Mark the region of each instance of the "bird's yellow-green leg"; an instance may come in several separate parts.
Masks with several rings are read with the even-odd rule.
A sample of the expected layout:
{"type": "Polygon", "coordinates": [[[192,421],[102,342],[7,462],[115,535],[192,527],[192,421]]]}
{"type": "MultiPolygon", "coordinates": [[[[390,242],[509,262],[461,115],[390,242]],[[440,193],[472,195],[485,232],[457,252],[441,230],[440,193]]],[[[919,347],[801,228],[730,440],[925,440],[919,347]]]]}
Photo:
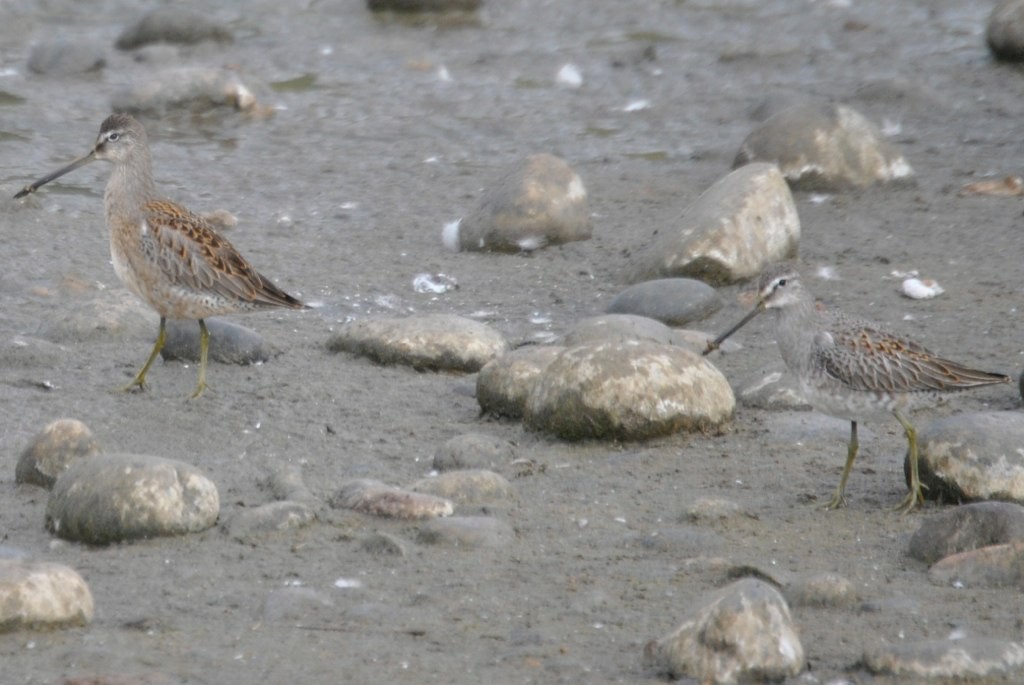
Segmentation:
{"type": "Polygon", "coordinates": [[[145,377],[151,366],[162,349],[165,343],[166,337],[166,319],[162,316],[160,319],[159,330],[157,338],[153,348],[145,364],[130,383],[122,388],[123,391],[145,390],[145,377]]]}
{"type": "Polygon", "coordinates": [[[922,490],[923,486],[920,481],[919,475],[917,438],[915,429],[906,418],[901,415],[898,411],[894,411],[894,415],[903,427],[908,441],[910,468],[910,492],[895,510],[903,514],[909,513],[916,507],[924,502],[922,490]]]}
{"type": "Polygon", "coordinates": [[[830,502],[825,507],[826,510],[833,510],[846,506],[846,502],[844,493],[847,480],[858,452],[857,425],[856,421],[851,421],[851,435],[848,448],[848,454],[841,478],[834,495],[830,502]]]}
{"type": "Polygon", "coordinates": [[[198,320],[200,331],[200,363],[198,380],[196,388],[191,397],[194,399],[199,397],[203,394],[207,387],[206,380],[206,371],[208,355],[209,337],[209,332],[203,319],[198,320]]]}

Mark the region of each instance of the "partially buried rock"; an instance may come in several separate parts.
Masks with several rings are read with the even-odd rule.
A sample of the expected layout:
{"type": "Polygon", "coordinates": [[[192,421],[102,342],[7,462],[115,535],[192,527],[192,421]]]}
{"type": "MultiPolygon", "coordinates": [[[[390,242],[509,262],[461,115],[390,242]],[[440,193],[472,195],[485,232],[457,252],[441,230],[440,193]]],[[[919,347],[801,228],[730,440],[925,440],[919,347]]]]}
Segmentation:
{"type": "Polygon", "coordinates": [[[928,571],[929,579],[937,584],[974,588],[982,587],[989,588],[1009,587],[1024,591],[1024,539],[1009,543],[987,546],[947,556],[935,563],[928,571]]]}
{"type": "Polygon", "coordinates": [[[988,19],[986,31],[986,38],[989,49],[997,59],[1008,61],[1024,61],[1024,0],[1001,0],[993,9],[988,19]]]}
{"type": "Polygon", "coordinates": [[[494,436],[480,433],[468,433],[452,437],[435,451],[432,464],[433,468],[440,471],[483,468],[487,470],[509,465],[515,459],[515,450],[513,444],[508,440],[494,436]]]}
{"type": "Polygon", "coordinates": [[[112,108],[116,111],[159,114],[176,109],[186,109],[196,111],[220,107],[230,107],[236,110],[264,115],[272,113],[272,108],[258,104],[256,92],[267,90],[263,86],[244,80],[235,70],[201,67],[173,67],[154,73],[148,73],[138,81],[115,92],[112,98],[112,108]]]}
{"type": "Polygon", "coordinates": [[[527,428],[548,432],[567,440],[602,438],[632,440],[652,438],[684,430],[705,431],[713,430],[731,418],[735,402],[730,386],[718,370],[699,355],[684,348],[629,340],[622,342],[589,343],[567,349],[545,369],[527,403],[524,419],[527,428]]]}
{"type": "Polygon", "coordinates": [[[24,628],[37,629],[84,625],[92,621],[94,610],[93,598],[87,584],[77,572],[66,566],[54,563],[19,560],[0,559],[0,633],[24,628]]]}
{"type": "Polygon", "coordinates": [[[702,281],[685,278],[668,278],[648,281],[636,284],[621,292],[612,299],[606,310],[610,313],[632,314],[649,317],[671,326],[681,326],[708,317],[721,307],[722,301],[716,290],[702,281]]]}
{"type": "Polygon", "coordinates": [[[656,278],[680,276],[694,278],[715,286],[751,278],[760,274],[767,264],[791,258],[797,254],[801,232],[799,218],[791,192],[778,168],[772,163],[746,165],[723,177],[703,193],[684,213],[675,226],[661,231],[649,248],[640,252],[634,261],[631,280],[635,282],[656,278]]]}
{"type": "Polygon", "coordinates": [[[767,162],[776,164],[794,189],[834,191],[908,179],[913,175],[913,170],[902,154],[886,141],[876,126],[850,107],[826,103],[809,103],[788,108],[775,114],[753,131],[741,145],[734,162],[734,169],[753,162],[767,162]]]}
{"type": "Polygon", "coordinates": [[[411,520],[415,520],[449,516],[453,513],[454,507],[451,501],[441,497],[405,490],[370,479],[356,479],[344,483],[329,500],[330,507],[348,509],[367,514],[384,517],[411,520]]]}
{"type": "Polygon", "coordinates": [[[316,521],[316,513],[308,504],[284,500],[242,510],[231,516],[224,527],[231,538],[243,542],[252,542],[272,534],[295,530],[309,525],[316,521]]]}
{"type": "Polygon", "coordinates": [[[83,422],[73,419],[59,419],[48,424],[33,440],[20,457],[16,469],[15,476],[16,482],[38,485],[47,488],[51,488],[59,475],[64,472],[73,461],[93,456],[100,452],[99,445],[91,431],[83,422]]]}
{"type": "Polygon", "coordinates": [[[510,346],[502,335],[487,325],[467,318],[445,314],[437,314],[399,318],[386,317],[358,320],[344,325],[327,343],[328,349],[334,352],[345,352],[368,357],[381,364],[403,364],[425,370],[475,372],[491,360],[507,352],[510,346]]]}
{"type": "Polygon", "coordinates": [[[798,579],[787,588],[786,596],[790,603],[795,606],[828,607],[847,607],[857,603],[860,599],[859,594],[851,581],[845,577],[835,573],[823,573],[798,579]]]}
{"type": "Polygon", "coordinates": [[[673,633],[645,645],[645,658],[648,664],[675,677],[689,677],[701,682],[719,685],[780,680],[798,675],[805,666],[803,649],[785,601],[776,589],[767,583],[753,579],[743,579],[717,592],[673,633]]]}
{"type": "Polygon", "coordinates": [[[116,339],[151,338],[153,329],[159,319],[154,313],[126,289],[119,288],[91,298],[79,298],[74,300],[72,307],[60,310],[43,326],[43,338],[58,343],[116,339]]]}
{"type": "Polygon", "coordinates": [[[525,405],[537,381],[547,367],[566,348],[559,346],[525,346],[517,349],[493,359],[482,368],[477,376],[476,389],[476,397],[482,411],[488,414],[514,419],[521,418],[525,410],[525,405]]]}
{"type": "Polygon", "coordinates": [[[471,548],[485,547],[490,548],[505,548],[515,539],[515,532],[508,523],[495,518],[480,516],[465,516],[431,520],[420,526],[418,540],[422,543],[471,548]]]}
{"type": "MultiPolygon", "coordinates": [[[[211,318],[205,320],[210,335],[208,353],[210,360],[231,364],[254,364],[268,361],[273,353],[261,335],[252,330],[232,322],[217,318],[211,318]]],[[[190,320],[168,320],[166,328],[166,341],[160,355],[166,360],[180,360],[198,362],[200,355],[200,332],[197,322],[190,320]]]]}
{"type": "Polygon", "coordinates": [[[782,361],[758,369],[739,382],[736,394],[740,404],[751,408],[773,410],[810,410],[811,406],[804,397],[796,379],[782,361]]]}
{"type": "MultiPolygon", "coordinates": [[[[1024,457],[1019,448],[1024,442],[1024,413],[1008,412],[964,413],[936,420],[918,432],[920,473],[926,498],[957,502],[984,500],[1006,500],[1024,504],[1024,457]]],[[[909,473],[909,465],[905,459],[905,472],[909,473]]]]}
{"type": "Polygon", "coordinates": [[[1024,540],[1024,506],[1003,502],[979,502],[953,508],[936,513],[924,519],[916,532],[912,535],[909,545],[910,556],[926,563],[933,563],[949,555],[988,546],[1024,540]]]}
{"type": "Polygon", "coordinates": [[[167,43],[191,45],[205,41],[224,42],[232,42],[233,36],[227,28],[211,20],[207,14],[203,14],[174,6],[168,5],[150,11],[133,24],[122,31],[115,44],[118,49],[131,50],[152,43],[167,43]]]}
{"type": "Polygon", "coordinates": [[[101,70],[106,64],[106,52],[102,47],[94,43],[74,40],[59,39],[41,42],[32,47],[28,61],[28,69],[36,74],[67,75],[101,70]]]}
{"type": "Polygon", "coordinates": [[[216,486],[196,468],[186,463],[158,457],[126,454],[106,454],[75,462],[58,478],[51,491],[46,510],[46,526],[51,532],[65,539],[97,544],[160,536],[179,535],[205,530],[215,524],[219,515],[219,499],[216,486]]]}
{"type": "Polygon", "coordinates": [[[493,471],[482,469],[467,469],[447,472],[434,477],[421,479],[411,486],[412,490],[445,498],[459,504],[492,502],[510,497],[511,493],[511,486],[508,480],[493,471]]]}
{"type": "Polygon", "coordinates": [[[959,640],[928,640],[913,642],[890,641],[879,647],[866,651],[863,662],[870,672],[877,675],[889,675],[901,678],[898,682],[926,680],[930,682],[966,682],[989,676],[995,677],[1019,671],[1024,664],[1024,647],[1020,643],[999,639],[967,637],[959,640]]]}
{"type": "Polygon", "coordinates": [[[516,165],[485,191],[477,208],[452,230],[446,229],[445,242],[450,248],[465,250],[511,252],[531,251],[542,247],[590,238],[592,229],[590,216],[586,201],[587,194],[581,179],[563,159],[547,154],[535,154],[527,157],[516,165]]]}

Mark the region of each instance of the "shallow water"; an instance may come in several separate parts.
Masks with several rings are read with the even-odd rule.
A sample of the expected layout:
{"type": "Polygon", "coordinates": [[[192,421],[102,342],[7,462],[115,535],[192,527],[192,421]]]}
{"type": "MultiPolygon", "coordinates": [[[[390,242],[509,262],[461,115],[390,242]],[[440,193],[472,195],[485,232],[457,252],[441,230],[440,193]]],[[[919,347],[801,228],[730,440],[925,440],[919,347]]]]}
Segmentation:
{"type": "MultiPolygon", "coordinates": [[[[50,682],[62,675],[158,672],[193,682],[660,682],[640,664],[643,643],[672,629],[723,578],[689,570],[686,560],[706,554],[756,566],[781,578],[834,570],[851,578],[874,609],[801,609],[794,613],[816,678],[855,675],[862,651],[880,642],[943,637],[952,623],[977,636],[1020,638],[1005,592],[931,587],[921,565],[904,557],[906,539],[923,513],[903,519],[886,511],[903,497],[903,438],[898,423],[873,425],[847,489],[851,507],[828,515],[818,511],[839,478],[847,428],[808,414],[773,414],[740,409],[727,436],[680,436],[640,445],[558,443],[479,416],[470,379],[385,368],[327,352],[323,343],[339,321],[372,313],[475,312],[518,343],[561,332],[619,292],[631,253],[677,220],[690,201],[728,170],[738,146],[754,124],[749,112],[766,96],[808,94],[847,102],[890,130],[919,175],[914,189],[878,189],[828,198],[798,195],[804,264],[833,266],[838,279],[811,283],[824,300],[913,333],[941,353],[1011,373],[1020,365],[1021,199],[956,197],[960,186],[979,177],[1021,172],[1021,71],[992,63],[983,44],[986,4],[953,2],[592,1],[488,3],[474,23],[412,22],[372,17],[360,3],[249,3],[209,9],[237,35],[230,46],[199,46],[179,63],[237,67],[269,86],[258,94],[277,112],[264,120],[225,110],[144,118],[152,141],[158,182],[169,196],[197,210],[229,209],[241,219],[229,238],[256,266],[288,291],[324,306],[310,313],[270,312],[233,319],[262,333],[284,353],[262,367],[211,367],[209,397],[188,404],[195,369],[168,362],[152,369],[152,392],[139,396],[114,393],[144,359],[152,337],[92,338],[25,364],[8,352],[0,366],[7,468],[0,469],[2,544],[75,567],[88,580],[97,602],[97,620],[84,630],[0,635],[4,675],[12,682],[50,682]],[[414,527],[332,512],[314,527],[248,548],[217,532],[96,549],[56,542],[43,530],[44,492],[13,486],[15,455],[46,422],[65,415],[85,420],[106,448],[181,459],[200,466],[219,485],[225,515],[271,499],[261,482],[266,468],[282,460],[301,464],[314,492],[326,497],[342,479],[365,476],[404,485],[426,474],[435,446],[460,433],[479,430],[515,441],[519,455],[547,466],[541,474],[514,480],[515,500],[489,508],[515,525],[519,539],[499,554],[416,545],[414,527]],[[469,211],[485,185],[517,158],[537,150],[561,155],[584,177],[594,215],[594,239],[521,257],[450,253],[441,246],[442,225],[469,211]],[[267,594],[291,584],[316,589],[334,602],[304,623],[263,620],[267,594]],[[745,503],[754,517],[695,531],[683,514],[694,498],[718,495],[745,503]],[[947,292],[933,301],[904,300],[891,271],[911,269],[938,280],[947,292]],[[374,529],[411,541],[405,558],[379,558],[361,551],[356,541],[374,529]],[[414,276],[437,271],[457,278],[460,288],[438,295],[414,292],[414,276]],[[559,87],[554,75],[571,61],[584,77],[580,89],[559,87]],[[337,578],[359,578],[362,588],[335,588],[337,578]]],[[[136,3],[4,2],[0,39],[0,193],[4,197],[89,148],[116,89],[149,69],[110,48],[107,68],[97,74],[43,78],[24,69],[31,42],[61,35],[111,44],[138,12],[136,3]]],[[[23,202],[0,201],[4,248],[0,284],[2,340],[39,333],[49,320],[118,283],[110,265],[101,202],[107,169],[93,164],[23,202]]],[[[715,362],[733,379],[779,358],[763,324],[754,323],[743,339],[746,349],[715,362]]],[[[957,409],[1016,407],[1009,387],[964,396],[957,409]]],[[[703,327],[720,331],[741,312],[730,305],[703,327]]]]}

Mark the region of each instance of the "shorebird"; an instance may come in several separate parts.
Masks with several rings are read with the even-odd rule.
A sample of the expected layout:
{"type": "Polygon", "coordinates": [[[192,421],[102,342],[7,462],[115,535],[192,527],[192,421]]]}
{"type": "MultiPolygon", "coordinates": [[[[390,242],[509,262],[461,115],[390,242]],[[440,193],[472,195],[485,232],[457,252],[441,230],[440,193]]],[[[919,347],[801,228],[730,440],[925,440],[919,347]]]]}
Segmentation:
{"type": "Polygon", "coordinates": [[[775,338],[784,361],[797,380],[805,399],[818,411],[851,421],[851,429],[846,462],[837,488],[826,509],[845,507],[845,486],[858,451],[857,422],[893,415],[903,428],[908,442],[910,470],[909,493],[897,509],[906,514],[924,501],[919,475],[916,431],[907,416],[912,409],[937,403],[943,395],[954,391],[1011,381],[1007,375],[976,370],[937,356],[916,341],[890,332],[878,325],[837,312],[820,310],[792,264],[782,263],[766,267],[758,283],[757,305],[743,319],[708,344],[705,355],[718,348],[722,342],[763,311],[772,310],[775,315],[775,338]]]}
{"type": "Polygon", "coordinates": [[[212,316],[271,307],[301,309],[307,306],[282,290],[255,270],[239,252],[200,216],[158,194],[153,180],[151,156],[145,128],[129,114],[117,113],[104,119],[95,143],[88,153],[22,189],[14,198],[20,198],[34,192],[40,187],[90,162],[101,160],[112,163],[113,169],[104,194],[105,211],[114,268],[119,278],[133,293],[152,307],[160,316],[158,336],[148,359],[124,390],[144,390],[146,374],[165,344],[167,319],[196,319],[200,330],[200,365],[197,385],[192,397],[197,398],[205,392],[209,334],[204,319],[212,316]]]}

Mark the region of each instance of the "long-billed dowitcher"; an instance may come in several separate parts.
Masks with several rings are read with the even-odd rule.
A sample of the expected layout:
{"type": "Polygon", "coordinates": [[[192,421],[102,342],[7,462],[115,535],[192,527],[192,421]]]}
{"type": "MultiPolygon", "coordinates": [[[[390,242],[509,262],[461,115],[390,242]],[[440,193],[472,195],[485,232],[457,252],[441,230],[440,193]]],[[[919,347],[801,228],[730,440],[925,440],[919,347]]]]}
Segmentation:
{"type": "Polygon", "coordinates": [[[810,293],[803,287],[799,273],[790,262],[767,267],[759,279],[757,305],[743,319],[708,344],[706,355],[762,311],[771,310],[775,313],[775,337],[784,362],[796,378],[807,401],[818,411],[852,422],[846,462],[836,492],[826,508],[835,509],[845,505],[845,486],[858,451],[857,423],[893,414],[904,430],[909,446],[910,480],[909,493],[898,508],[906,514],[924,501],[919,476],[916,431],[906,416],[913,408],[935,403],[945,394],[959,390],[1010,381],[1006,375],[975,370],[937,356],[915,341],[892,333],[877,325],[836,312],[819,309],[810,293]]]}
{"type": "Polygon", "coordinates": [[[192,396],[197,398],[205,391],[209,335],[204,319],[213,316],[270,307],[301,309],[307,306],[282,290],[255,270],[227,240],[216,232],[203,218],[180,205],[160,197],[153,181],[151,156],[145,128],[130,115],[118,113],[104,119],[95,143],[87,154],[27,186],[14,196],[20,198],[75,169],[96,160],[112,162],[113,169],[104,194],[106,219],[109,231],[112,260],[118,277],[135,294],[150,305],[160,316],[159,332],[150,356],[125,390],[144,389],[146,375],[164,345],[167,319],[196,319],[200,329],[200,365],[197,385],[192,396]]]}

